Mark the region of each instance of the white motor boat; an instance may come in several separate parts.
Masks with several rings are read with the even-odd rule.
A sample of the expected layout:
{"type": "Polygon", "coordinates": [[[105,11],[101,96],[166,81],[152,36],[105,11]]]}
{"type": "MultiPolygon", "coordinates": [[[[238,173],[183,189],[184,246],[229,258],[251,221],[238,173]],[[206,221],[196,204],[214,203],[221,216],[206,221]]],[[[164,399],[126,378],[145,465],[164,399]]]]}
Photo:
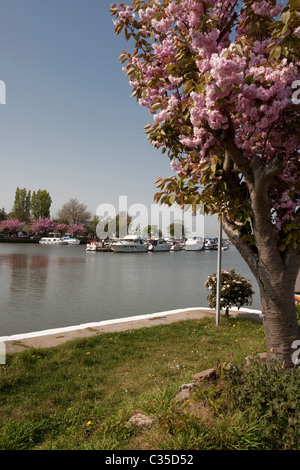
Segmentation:
{"type": "Polygon", "coordinates": [[[124,238],[118,241],[114,242],[111,243],[111,248],[113,252],[122,253],[135,253],[148,252],[149,244],[146,240],[142,238],[138,235],[126,235],[124,238]]]}
{"type": "Polygon", "coordinates": [[[40,245],[41,244],[46,245],[68,245],[68,242],[62,238],[56,237],[44,237],[39,240],[40,245]]]}
{"type": "Polygon", "coordinates": [[[165,239],[161,238],[154,238],[154,237],[149,240],[149,252],[155,252],[170,251],[171,245],[165,239]]]}
{"type": "Polygon", "coordinates": [[[100,250],[103,246],[103,243],[99,241],[93,240],[88,240],[88,241],[85,248],[87,252],[88,251],[92,251],[95,252],[100,250]]]}
{"type": "Polygon", "coordinates": [[[67,244],[72,245],[78,245],[80,244],[80,240],[74,237],[66,236],[62,238],[64,239],[63,240],[67,241],[67,244]]]}
{"type": "Polygon", "coordinates": [[[185,246],[185,250],[188,251],[199,251],[203,250],[204,245],[204,241],[202,237],[194,237],[186,240],[185,246]]]}
{"type": "Polygon", "coordinates": [[[95,240],[88,240],[88,241],[85,248],[87,250],[85,251],[100,252],[111,251],[110,246],[107,242],[95,240]]]}

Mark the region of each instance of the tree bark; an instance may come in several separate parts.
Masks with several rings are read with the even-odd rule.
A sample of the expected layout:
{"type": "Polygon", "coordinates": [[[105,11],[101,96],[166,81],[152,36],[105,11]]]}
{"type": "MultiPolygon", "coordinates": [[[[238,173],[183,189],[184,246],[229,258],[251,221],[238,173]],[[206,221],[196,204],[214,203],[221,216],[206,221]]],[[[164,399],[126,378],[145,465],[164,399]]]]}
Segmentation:
{"type": "MultiPolygon", "coordinates": [[[[227,133],[226,138],[221,140],[224,146],[225,154],[223,169],[226,176],[232,184],[230,173],[232,169],[228,162],[229,158],[237,166],[238,172],[243,174],[249,192],[252,217],[252,227],[256,245],[252,245],[243,239],[240,230],[231,222],[223,216],[223,227],[229,238],[239,251],[250,268],[256,279],[260,289],[260,293],[265,334],[267,360],[277,359],[288,368],[293,367],[292,356],[294,351],[292,347],[293,341],[300,339],[300,331],[298,326],[294,296],[294,289],[300,265],[300,259],[299,246],[297,251],[290,246],[283,254],[279,249],[277,235],[271,219],[271,211],[269,193],[270,184],[274,177],[282,172],[282,166],[276,157],[267,165],[257,157],[247,161],[236,146],[233,139],[234,131],[231,125],[231,133],[227,133]]],[[[300,217],[300,212],[295,217],[295,223],[300,217]]]]}
{"type": "Polygon", "coordinates": [[[250,268],[257,281],[260,291],[265,337],[267,360],[276,359],[286,368],[294,367],[292,361],[292,357],[294,350],[292,347],[293,341],[300,339],[300,332],[297,320],[294,296],[294,289],[299,269],[299,256],[294,249],[294,256],[281,256],[278,248],[275,250],[272,243],[265,242],[258,252],[241,238],[239,231],[223,216],[223,227],[230,240],[238,250],[250,268]],[[285,262],[288,258],[289,263],[285,262]]]}
{"type": "Polygon", "coordinates": [[[274,292],[274,289],[267,288],[261,295],[266,345],[267,360],[278,359],[285,368],[293,368],[292,357],[294,350],[292,347],[293,342],[299,339],[299,329],[297,321],[293,289],[286,289],[282,288],[281,291],[274,292]]]}

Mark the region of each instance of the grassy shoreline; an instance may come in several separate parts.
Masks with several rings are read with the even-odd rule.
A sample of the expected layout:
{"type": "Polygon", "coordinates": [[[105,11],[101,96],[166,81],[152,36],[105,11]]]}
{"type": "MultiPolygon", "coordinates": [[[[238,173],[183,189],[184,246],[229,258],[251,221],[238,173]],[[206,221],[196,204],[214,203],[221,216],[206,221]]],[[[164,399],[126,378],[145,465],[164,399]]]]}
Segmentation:
{"type": "MultiPolygon", "coordinates": [[[[190,382],[194,374],[223,362],[244,361],[245,357],[264,350],[264,337],[262,325],[250,320],[223,317],[220,325],[216,328],[214,318],[204,318],[199,320],[189,320],[176,323],[114,333],[103,333],[94,337],[74,340],[58,347],[43,349],[32,349],[8,355],[7,364],[0,367],[0,449],[39,449],[43,450],[54,449],[154,449],[183,448],[188,444],[175,441],[162,423],[166,415],[177,413],[180,405],[173,400],[180,385],[190,382]],[[152,416],[156,424],[146,431],[128,426],[127,421],[137,410],[152,416]]],[[[197,442],[193,440],[192,448],[197,448],[197,442]]]]}

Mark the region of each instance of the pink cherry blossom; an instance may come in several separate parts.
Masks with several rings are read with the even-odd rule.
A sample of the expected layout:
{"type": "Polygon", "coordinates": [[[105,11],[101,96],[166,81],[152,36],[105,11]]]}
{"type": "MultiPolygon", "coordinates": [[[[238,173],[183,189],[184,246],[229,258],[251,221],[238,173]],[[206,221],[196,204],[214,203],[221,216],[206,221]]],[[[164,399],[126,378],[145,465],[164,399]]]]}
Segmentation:
{"type": "MultiPolygon", "coordinates": [[[[154,124],[162,128],[171,122],[177,126],[178,142],[185,157],[177,161],[174,155],[171,167],[179,173],[193,171],[194,177],[202,178],[207,168],[205,164],[216,151],[221,151],[221,144],[214,136],[214,132],[227,131],[230,127],[234,133],[234,143],[248,161],[258,157],[268,164],[278,157],[278,148],[286,167],[277,183],[279,189],[271,191],[274,217],[277,224],[280,211],[285,210],[284,220],[292,220],[295,206],[299,197],[299,185],[296,181],[292,190],[285,189],[292,179],[298,157],[296,150],[300,144],[295,135],[283,137],[281,128],[294,125],[297,113],[291,101],[293,91],[292,84],[300,78],[299,63],[282,58],[276,62],[270,58],[271,45],[280,44],[281,37],[272,37],[269,28],[261,36],[257,35],[252,42],[248,39],[241,47],[255,15],[272,19],[279,15],[283,7],[282,2],[275,4],[270,0],[261,0],[245,4],[237,13],[235,37],[229,30],[224,34],[224,25],[233,15],[233,2],[226,0],[222,2],[215,0],[168,0],[163,2],[158,0],[136,9],[140,21],[139,28],[145,38],[149,38],[149,44],[153,51],[146,60],[143,54],[128,54],[127,66],[123,69],[130,77],[130,83],[139,103],[148,108],[153,117],[154,124]],[[183,44],[188,45],[186,50],[194,59],[194,86],[190,90],[185,88],[186,77],[182,75],[181,63],[183,59],[178,57],[178,47],[183,44]],[[199,154],[199,170],[190,158],[190,151],[199,154]],[[183,109],[188,109],[188,127],[183,117],[183,109]],[[203,16],[212,14],[209,21],[201,23],[203,16]],[[206,84],[199,90],[196,85],[202,81],[206,84]]],[[[133,21],[133,8],[122,5],[116,21],[133,21]]],[[[165,133],[158,138],[154,135],[152,145],[158,148],[166,146],[165,133]]],[[[294,35],[299,35],[300,25],[294,29],[294,35]]]]}
{"type": "Polygon", "coordinates": [[[25,222],[22,222],[17,219],[7,219],[9,220],[4,220],[0,222],[0,229],[2,230],[6,230],[10,232],[16,232],[22,230],[22,229],[25,225],[25,222]]]}
{"type": "Polygon", "coordinates": [[[84,233],[86,229],[85,228],[84,224],[71,224],[73,225],[69,225],[68,229],[68,233],[73,236],[80,233],[84,233]]]}
{"type": "Polygon", "coordinates": [[[56,224],[52,219],[46,218],[40,218],[35,221],[32,225],[32,232],[36,233],[37,234],[47,234],[56,230],[56,224]]]}

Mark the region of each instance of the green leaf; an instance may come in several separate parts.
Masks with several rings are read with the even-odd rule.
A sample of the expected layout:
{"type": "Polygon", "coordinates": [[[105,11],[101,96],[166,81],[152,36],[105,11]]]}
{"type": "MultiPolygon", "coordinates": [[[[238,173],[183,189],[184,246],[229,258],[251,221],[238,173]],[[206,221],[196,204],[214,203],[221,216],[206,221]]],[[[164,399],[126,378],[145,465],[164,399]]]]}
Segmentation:
{"type": "Polygon", "coordinates": [[[176,195],[174,194],[172,194],[169,198],[170,205],[171,204],[173,204],[174,203],[176,199],[176,195]]]}
{"type": "Polygon", "coordinates": [[[281,18],[282,22],[286,25],[287,25],[290,18],[290,11],[285,11],[287,12],[282,13],[281,18]]]}
{"type": "Polygon", "coordinates": [[[195,85],[193,81],[189,81],[184,87],[183,89],[183,93],[187,95],[191,93],[195,88],[195,85]]]}
{"type": "Polygon", "coordinates": [[[285,24],[281,31],[281,35],[284,35],[286,32],[289,26],[288,24],[285,24]]]}
{"type": "Polygon", "coordinates": [[[235,48],[237,52],[240,56],[243,56],[243,50],[240,44],[236,44],[235,48]]]}
{"type": "Polygon", "coordinates": [[[161,108],[161,103],[159,102],[157,103],[155,103],[151,108],[152,111],[156,111],[161,108]]]}
{"type": "Polygon", "coordinates": [[[277,46],[274,51],[274,55],[275,59],[279,60],[278,59],[280,58],[282,50],[281,46],[277,46]]]}

